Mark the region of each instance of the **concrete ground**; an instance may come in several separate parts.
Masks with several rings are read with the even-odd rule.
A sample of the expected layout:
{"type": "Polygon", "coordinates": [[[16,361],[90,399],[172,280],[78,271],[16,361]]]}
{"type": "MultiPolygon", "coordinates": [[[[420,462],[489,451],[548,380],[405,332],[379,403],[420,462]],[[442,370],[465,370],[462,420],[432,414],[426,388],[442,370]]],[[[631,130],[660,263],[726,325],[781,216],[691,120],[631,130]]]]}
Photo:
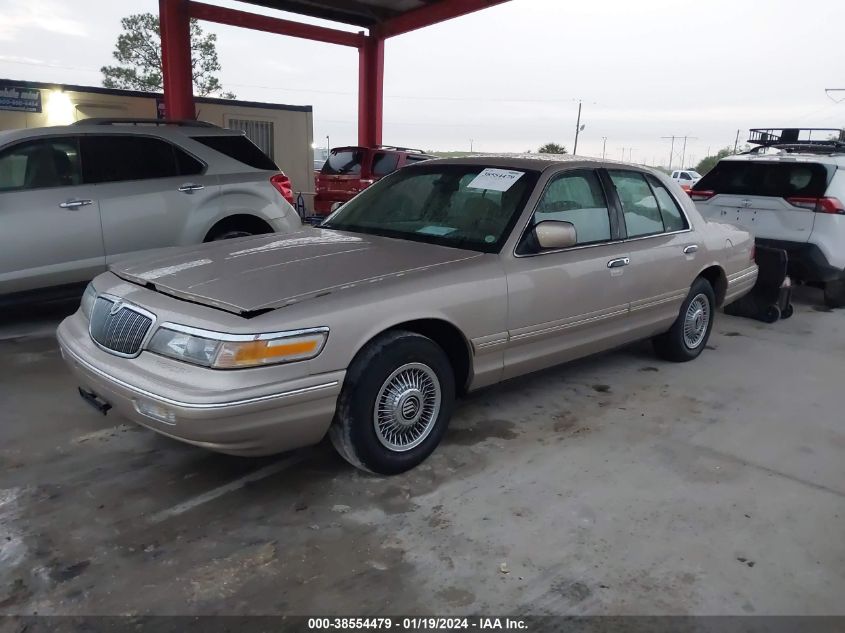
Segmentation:
{"type": "Polygon", "coordinates": [[[656,360],[645,343],[528,377],[473,395],[461,403],[444,444],[421,468],[391,479],[359,474],[325,445],[271,459],[234,459],[182,445],[112,417],[101,417],[78,398],[51,334],[62,313],[61,307],[33,321],[11,316],[0,331],[0,614],[475,614],[845,614],[845,313],[814,309],[815,294],[804,292],[792,319],[771,325],[719,315],[708,350],[695,362],[677,366],[656,360]]]}

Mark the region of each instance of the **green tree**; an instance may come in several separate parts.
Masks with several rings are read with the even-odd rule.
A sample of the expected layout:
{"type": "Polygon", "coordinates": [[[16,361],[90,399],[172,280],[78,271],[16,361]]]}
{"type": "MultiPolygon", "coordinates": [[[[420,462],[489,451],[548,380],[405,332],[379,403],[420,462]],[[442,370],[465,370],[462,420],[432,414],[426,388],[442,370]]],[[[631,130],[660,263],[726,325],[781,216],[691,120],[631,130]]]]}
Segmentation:
{"type": "Polygon", "coordinates": [[[725,147],[717,152],[716,155],[708,156],[701,160],[697,165],[695,169],[700,175],[705,175],[723,158],[733,154],[733,149],[730,147],[725,147]]]}
{"type": "Polygon", "coordinates": [[[543,145],[538,149],[538,153],[553,154],[568,154],[567,150],[565,146],[556,143],[550,142],[543,145]]]}
{"type": "MultiPolygon", "coordinates": [[[[159,18],[151,13],[129,15],[121,19],[123,31],[118,37],[113,56],[119,65],[101,67],[103,86],[110,88],[129,89],[150,92],[163,91],[163,80],[159,18]]],[[[233,99],[235,95],[224,90],[214,73],[219,72],[221,68],[216,48],[217,34],[204,32],[195,18],[190,20],[190,34],[192,65],[193,93],[199,96],[216,96],[233,99]]]]}

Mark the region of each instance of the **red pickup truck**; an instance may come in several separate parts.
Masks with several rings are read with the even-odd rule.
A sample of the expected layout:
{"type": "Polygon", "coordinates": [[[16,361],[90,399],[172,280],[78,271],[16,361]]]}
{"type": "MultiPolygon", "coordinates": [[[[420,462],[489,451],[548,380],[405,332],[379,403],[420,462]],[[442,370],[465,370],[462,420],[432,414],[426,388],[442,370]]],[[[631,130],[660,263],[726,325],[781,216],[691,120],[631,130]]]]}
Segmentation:
{"type": "Polygon", "coordinates": [[[315,213],[320,216],[326,216],[339,204],[347,201],[381,178],[406,165],[435,158],[419,150],[392,146],[363,147],[357,146],[333,148],[316,179],[315,213]]]}

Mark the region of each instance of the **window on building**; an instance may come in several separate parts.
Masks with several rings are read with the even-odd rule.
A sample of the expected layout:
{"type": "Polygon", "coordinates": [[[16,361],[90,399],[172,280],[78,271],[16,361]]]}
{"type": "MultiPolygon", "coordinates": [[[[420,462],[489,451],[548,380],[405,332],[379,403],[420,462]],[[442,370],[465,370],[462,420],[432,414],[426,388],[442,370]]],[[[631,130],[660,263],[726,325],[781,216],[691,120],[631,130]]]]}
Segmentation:
{"type": "Polygon", "coordinates": [[[78,150],[76,138],[58,138],[54,139],[40,139],[18,144],[0,153],[0,191],[7,191],[78,185],[81,181],[78,150]]]}
{"type": "Polygon", "coordinates": [[[229,119],[227,125],[231,129],[243,131],[248,139],[252,141],[264,154],[272,159],[274,156],[274,125],[272,121],[261,121],[241,119],[229,119]]]}

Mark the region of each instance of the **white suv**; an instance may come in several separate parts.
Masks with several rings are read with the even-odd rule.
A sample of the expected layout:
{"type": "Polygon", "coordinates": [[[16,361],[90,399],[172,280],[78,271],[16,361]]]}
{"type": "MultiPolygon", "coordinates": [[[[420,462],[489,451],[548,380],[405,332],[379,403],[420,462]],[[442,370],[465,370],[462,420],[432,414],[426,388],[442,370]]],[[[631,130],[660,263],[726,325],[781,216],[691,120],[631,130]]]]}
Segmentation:
{"type": "Polygon", "coordinates": [[[73,290],[77,283],[88,281],[115,260],[136,251],[277,231],[287,232],[301,228],[301,220],[292,206],[291,182],[265,154],[240,132],[194,121],[171,122],[89,119],[70,126],[37,128],[0,132],[0,298],[4,302],[26,298],[33,291],[73,290]]]}
{"type": "Polygon", "coordinates": [[[787,250],[789,258],[789,273],[795,280],[823,288],[825,303],[831,307],[845,307],[845,162],[845,130],[753,130],[749,141],[761,145],[748,153],[724,158],[688,192],[703,216],[739,225],[753,233],[758,244],[787,250]]]}

